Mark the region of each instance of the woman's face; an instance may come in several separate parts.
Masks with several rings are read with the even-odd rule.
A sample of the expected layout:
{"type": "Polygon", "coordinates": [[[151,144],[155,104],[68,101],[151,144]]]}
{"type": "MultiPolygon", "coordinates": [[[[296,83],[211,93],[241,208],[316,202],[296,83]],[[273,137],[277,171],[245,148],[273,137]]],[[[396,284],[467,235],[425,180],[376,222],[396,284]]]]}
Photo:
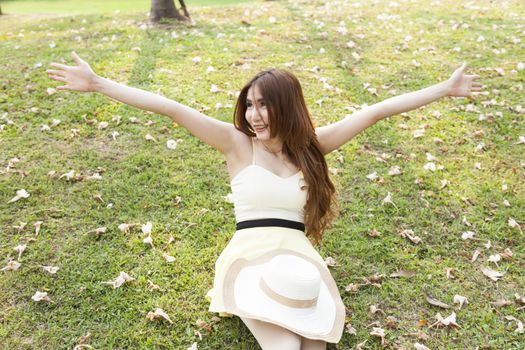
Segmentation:
{"type": "Polygon", "coordinates": [[[245,117],[247,121],[255,132],[258,139],[263,140],[270,140],[270,129],[268,123],[268,115],[267,106],[260,92],[258,87],[256,85],[249,88],[247,95],[246,104],[247,109],[246,110],[245,117]]]}

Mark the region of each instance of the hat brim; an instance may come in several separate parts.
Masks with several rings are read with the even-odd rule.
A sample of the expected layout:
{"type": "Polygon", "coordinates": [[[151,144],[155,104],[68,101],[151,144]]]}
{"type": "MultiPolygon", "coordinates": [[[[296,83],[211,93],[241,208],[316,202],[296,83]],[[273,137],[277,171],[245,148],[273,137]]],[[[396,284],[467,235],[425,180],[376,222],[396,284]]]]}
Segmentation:
{"type": "Polygon", "coordinates": [[[269,252],[251,260],[239,259],[232,263],[226,275],[223,287],[224,304],[228,312],[244,317],[256,319],[275,324],[285,328],[306,338],[322,340],[329,342],[336,343],[341,339],[344,325],[345,308],[336,285],[327,268],[311,258],[291,250],[281,249],[269,252]],[[314,307],[306,308],[295,308],[283,305],[267,296],[259,287],[259,281],[265,264],[275,256],[281,254],[289,254],[305,259],[317,267],[321,276],[321,284],[317,303],[314,307]]]}

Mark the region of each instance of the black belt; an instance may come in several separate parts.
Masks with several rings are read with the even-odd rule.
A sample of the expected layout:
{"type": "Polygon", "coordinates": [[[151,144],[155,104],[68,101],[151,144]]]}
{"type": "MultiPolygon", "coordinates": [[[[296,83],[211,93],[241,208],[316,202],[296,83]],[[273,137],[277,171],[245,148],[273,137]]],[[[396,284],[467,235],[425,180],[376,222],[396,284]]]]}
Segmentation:
{"type": "Polygon", "coordinates": [[[272,218],[268,219],[262,219],[248,220],[236,223],[236,229],[238,230],[257,227],[269,227],[274,226],[294,229],[299,230],[305,232],[305,227],[304,223],[283,219],[279,219],[272,218]]]}

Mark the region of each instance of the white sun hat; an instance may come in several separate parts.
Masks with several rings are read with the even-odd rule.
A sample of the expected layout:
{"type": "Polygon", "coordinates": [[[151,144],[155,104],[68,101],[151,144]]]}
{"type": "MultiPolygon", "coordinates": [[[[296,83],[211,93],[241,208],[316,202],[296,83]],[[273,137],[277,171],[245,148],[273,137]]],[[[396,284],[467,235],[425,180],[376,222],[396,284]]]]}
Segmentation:
{"type": "Polygon", "coordinates": [[[242,317],[253,318],[278,325],[309,339],[315,339],[336,343],[340,340],[344,329],[345,309],[336,285],[326,266],[321,264],[313,259],[294,251],[281,249],[267,253],[253,260],[239,259],[232,264],[226,275],[224,283],[224,305],[229,312],[242,317]]]}

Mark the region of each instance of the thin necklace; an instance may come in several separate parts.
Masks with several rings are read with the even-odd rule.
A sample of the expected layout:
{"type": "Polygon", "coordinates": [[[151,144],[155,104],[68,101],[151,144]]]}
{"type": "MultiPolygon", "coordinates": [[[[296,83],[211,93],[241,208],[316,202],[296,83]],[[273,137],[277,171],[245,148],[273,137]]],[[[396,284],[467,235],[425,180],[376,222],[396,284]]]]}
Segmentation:
{"type": "Polygon", "coordinates": [[[289,167],[284,159],[282,159],[279,157],[278,156],[279,153],[282,153],[282,147],[281,150],[275,152],[270,150],[265,144],[262,140],[259,140],[263,145],[266,151],[276,156],[283,164],[288,170],[292,171],[294,170],[289,168],[291,167],[289,167]]]}
{"type": "Polygon", "coordinates": [[[262,140],[259,141],[263,144],[263,145],[266,151],[270,153],[274,154],[274,155],[282,152],[282,147],[280,150],[276,151],[274,151],[270,150],[262,140]]]}

